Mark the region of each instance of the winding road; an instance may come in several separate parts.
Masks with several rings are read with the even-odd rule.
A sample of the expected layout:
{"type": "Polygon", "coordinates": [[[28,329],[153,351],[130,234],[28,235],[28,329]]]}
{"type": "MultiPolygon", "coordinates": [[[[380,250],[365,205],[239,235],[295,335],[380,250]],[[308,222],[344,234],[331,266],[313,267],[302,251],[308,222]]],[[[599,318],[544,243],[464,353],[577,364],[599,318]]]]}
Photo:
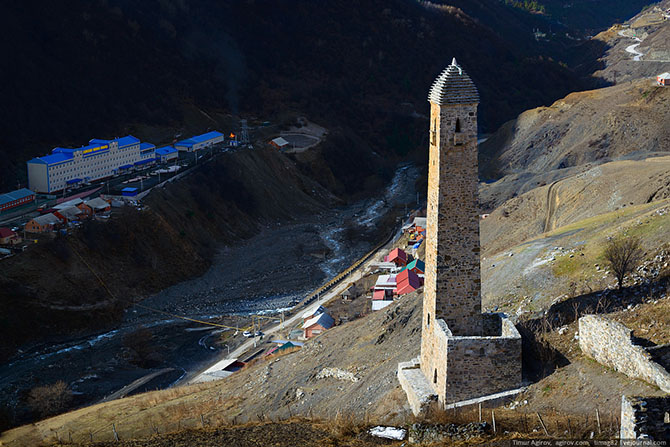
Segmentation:
{"type": "Polygon", "coordinates": [[[644,56],[644,53],[640,53],[636,48],[642,43],[642,39],[635,37],[631,37],[626,34],[626,29],[618,32],[619,36],[631,38],[637,42],[637,43],[631,45],[626,48],[625,51],[633,55],[633,61],[641,61],[641,57],[644,56]]]}

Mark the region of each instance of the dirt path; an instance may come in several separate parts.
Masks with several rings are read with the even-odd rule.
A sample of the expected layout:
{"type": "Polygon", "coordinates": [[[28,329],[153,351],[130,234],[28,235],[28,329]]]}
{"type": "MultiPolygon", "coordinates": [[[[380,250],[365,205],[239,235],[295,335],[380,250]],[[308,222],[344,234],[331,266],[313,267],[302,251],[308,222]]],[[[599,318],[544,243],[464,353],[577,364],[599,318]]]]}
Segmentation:
{"type": "Polygon", "coordinates": [[[174,368],[165,368],[151,373],[134,381],[128,385],[113,393],[106,397],[100,401],[101,403],[116,399],[121,398],[126,396],[141,386],[147,383],[153,379],[170,371],[174,371],[174,368]]]}
{"type": "Polygon", "coordinates": [[[556,227],[552,222],[555,212],[559,204],[559,199],[558,194],[555,190],[555,187],[559,181],[554,181],[549,187],[547,193],[547,203],[546,208],[547,212],[546,214],[543,232],[547,232],[552,230],[556,227]]]}

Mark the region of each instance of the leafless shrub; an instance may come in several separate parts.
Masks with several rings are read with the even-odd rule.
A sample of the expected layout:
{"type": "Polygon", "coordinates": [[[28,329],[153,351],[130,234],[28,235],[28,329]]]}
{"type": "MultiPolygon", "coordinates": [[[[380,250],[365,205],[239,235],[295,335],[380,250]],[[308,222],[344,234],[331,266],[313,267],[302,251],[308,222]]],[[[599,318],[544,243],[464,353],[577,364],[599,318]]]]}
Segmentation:
{"type": "Polygon", "coordinates": [[[57,414],[67,408],[72,399],[72,393],[67,384],[61,380],[53,384],[40,386],[34,388],[29,392],[28,399],[28,405],[37,413],[42,417],[46,417],[57,414]]]}
{"type": "Polygon", "coordinates": [[[619,289],[622,289],[624,278],[638,266],[642,258],[643,252],[641,246],[641,241],[639,237],[628,236],[630,237],[619,236],[610,240],[607,244],[604,251],[604,256],[609,264],[617,279],[619,289]]]}

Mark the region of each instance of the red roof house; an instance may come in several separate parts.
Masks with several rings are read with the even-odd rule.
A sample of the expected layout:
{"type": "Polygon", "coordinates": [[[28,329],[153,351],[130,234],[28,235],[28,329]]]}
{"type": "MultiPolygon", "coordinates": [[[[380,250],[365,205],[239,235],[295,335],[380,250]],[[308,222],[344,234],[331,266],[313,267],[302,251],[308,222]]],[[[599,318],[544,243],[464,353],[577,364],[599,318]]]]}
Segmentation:
{"type": "Polygon", "coordinates": [[[17,233],[8,228],[0,228],[0,244],[10,244],[17,243],[21,240],[20,239],[17,233]]]}
{"type": "Polygon", "coordinates": [[[423,285],[423,280],[415,273],[411,270],[407,269],[398,274],[396,278],[397,280],[397,287],[394,292],[398,295],[406,294],[416,290],[423,285]]]}
{"type": "Polygon", "coordinates": [[[389,290],[379,289],[375,290],[374,290],[372,298],[372,300],[384,300],[389,299],[390,295],[389,290]]]}
{"type": "Polygon", "coordinates": [[[406,252],[399,248],[394,248],[384,259],[385,262],[392,262],[399,266],[406,266],[408,258],[406,252]]]}

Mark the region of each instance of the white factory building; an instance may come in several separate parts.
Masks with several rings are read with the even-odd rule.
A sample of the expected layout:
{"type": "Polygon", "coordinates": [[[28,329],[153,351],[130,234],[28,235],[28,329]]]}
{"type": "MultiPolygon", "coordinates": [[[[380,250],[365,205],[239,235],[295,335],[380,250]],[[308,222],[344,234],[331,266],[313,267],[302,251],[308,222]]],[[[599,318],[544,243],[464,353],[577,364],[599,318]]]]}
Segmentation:
{"type": "Polygon", "coordinates": [[[141,166],[155,161],[155,146],[148,143],[140,143],[139,139],[130,135],[112,140],[94,139],[90,141],[88,145],[77,149],[61,148],[54,148],[51,155],[35,158],[27,162],[29,186],[31,190],[43,193],[49,193],[62,190],[80,183],[98,180],[123,172],[137,166],[141,166]]]}
{"type": "Polygon", "coordinates": [[[224,135],[217,131],[213,131],[186,139],[174,144],[174,148],[179,151],[190,152],[194,152],[224,141],[224,135]]]}

